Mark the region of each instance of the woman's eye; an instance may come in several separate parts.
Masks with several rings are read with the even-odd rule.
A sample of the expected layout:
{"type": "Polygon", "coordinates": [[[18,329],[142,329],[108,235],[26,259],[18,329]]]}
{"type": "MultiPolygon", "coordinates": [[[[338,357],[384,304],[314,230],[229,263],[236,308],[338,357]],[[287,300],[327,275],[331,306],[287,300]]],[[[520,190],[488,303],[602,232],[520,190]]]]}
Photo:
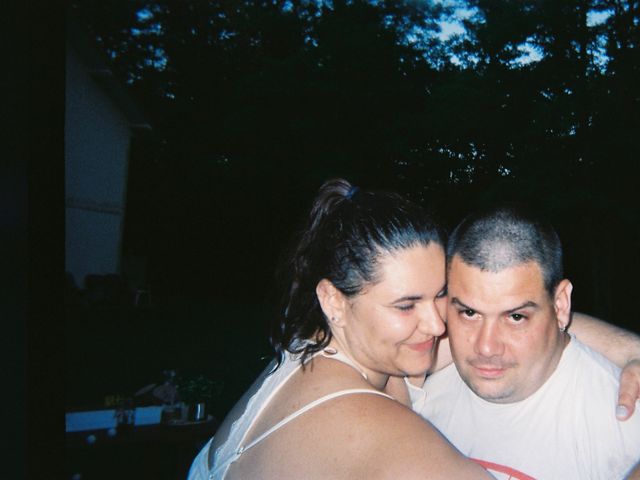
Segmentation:
{"type": "Polygon", "coordinates": [[[396,308],[402,311],[408,311],[412,310],[415,306],[415,304],[400,304],[402,305],[397,305],[396,308]]]}
{"type": "Polygon", "coordinates": [[[436,296],[436,298],[443,298],[447,296],[447,290],[446,285],[436,296]]]}

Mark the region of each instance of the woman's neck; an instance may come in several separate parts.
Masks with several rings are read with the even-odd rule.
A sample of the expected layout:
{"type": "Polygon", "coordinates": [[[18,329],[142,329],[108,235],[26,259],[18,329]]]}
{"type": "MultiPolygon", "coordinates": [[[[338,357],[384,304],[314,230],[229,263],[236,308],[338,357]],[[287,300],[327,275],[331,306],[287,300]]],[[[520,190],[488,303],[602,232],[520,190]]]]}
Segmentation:
{"type": "Polygon", "coordinates": [[[359,371],[371,386],[378,390],[383,391],[389,378],[389,375],[369,369],[364,366],[354,358],[350,351],[339,339],[334,336],[334,337],[325,349],[325,353],[330,356],[332,352],[338,352],[347,357],[354,368],[359,371]]]}

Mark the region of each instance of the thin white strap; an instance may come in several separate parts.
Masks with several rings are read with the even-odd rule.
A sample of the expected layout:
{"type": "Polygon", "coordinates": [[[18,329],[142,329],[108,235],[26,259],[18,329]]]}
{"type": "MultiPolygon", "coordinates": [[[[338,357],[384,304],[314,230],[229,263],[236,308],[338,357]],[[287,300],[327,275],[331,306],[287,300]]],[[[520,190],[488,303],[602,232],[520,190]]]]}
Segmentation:
{"type": "MultiPolygon", "coordinates": [[[[269,393],[255,413],[251,421],[250,426],[254,424],[253,423],[267,407],[271,400],[290,378],[301,368],[302,364],[294,359],[290,359],[295,362],[294,367],[282,378],[276,388],[269,393]]],[[[242,447],[240,447],[229,457],[223,461],[218,463],[218,466],[210,470],[209,479],[210,480],[217,478],[219,473],[237,460],[242,452],[242,447]]],[[[240,444],[244,441],[250,429],[247,429],[242,436],[240,440],[240,444]]],[[[264,382],[266,383],[269,379],[265,378],[264,382]]],[[[268,375],[273,375],[273,371],[268,375]]],[[[257,395],[258,391],[254,394],[257,395]]],[[[239,421],[241,417],[236,421],[239,421]]]]}
{"type": "Polygon", "coordinates": [[[217,474],[229,465],[233,463],[245,452],[256,445],[277,430],[288,423],[309,410],[321,404],[338,397],[358,393],[373,394],[393,399],[390,395],[371,389],[348,389],[335,392],[322,397],[312,402],[290,415],[286,417],[252,441],[248,445],[239,447],[234,453],[232,457],[223,462],[217,468],[210,472],[209,477],[210,480],[216,478],[217,474]]]}
{"type": "Polygon", "coordinates": [[[362,393],[380,395],[392,399],[394,398],[382,392],[376,390],[366,389],[348,389],[335,392],[322,397],[312,402],[290,415],[286,417],[245,446],[238,449],[236,454],[240,455],[260,442],[277,430],[288,423],[309,410],[321,404],[338,397],[353,394],[362,393]]]}
{"type": "Polygon", "coordinates": [[[366,373],[362,371],[358,365],[351,359],[343,353],[332,348],[328,347],[318,353],[326,358],[331,359],[338,361],[350,366],[363,376],[364,380],[368,380],[366,373]]]}

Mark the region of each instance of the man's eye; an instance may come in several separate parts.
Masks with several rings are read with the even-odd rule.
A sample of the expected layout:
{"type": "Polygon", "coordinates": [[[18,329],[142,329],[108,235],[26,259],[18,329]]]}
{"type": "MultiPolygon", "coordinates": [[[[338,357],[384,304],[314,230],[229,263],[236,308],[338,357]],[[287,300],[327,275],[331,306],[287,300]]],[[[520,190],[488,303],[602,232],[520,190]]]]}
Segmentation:
{"type": "Polygon", "coordinates": [[[475,316],[476,312],[474,310],[470,309],[463,309],[465,310],[461,310],[461,314],[464,316],[471,318],[471,317],[475,316]]]}
{"type": "Polygon", "coordinates": [[[514,313],[510,315],[510,318],[515,321],[518,322],[523,320],[527,318],[523,314],[515,313],[514,313]]]}

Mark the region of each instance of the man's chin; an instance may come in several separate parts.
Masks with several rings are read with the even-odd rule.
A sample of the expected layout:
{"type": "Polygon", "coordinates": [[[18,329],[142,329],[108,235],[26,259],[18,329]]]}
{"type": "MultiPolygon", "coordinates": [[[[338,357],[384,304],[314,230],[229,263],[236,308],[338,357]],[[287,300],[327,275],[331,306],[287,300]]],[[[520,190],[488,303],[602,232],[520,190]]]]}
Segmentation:
{"type": "Polygon", "coordinates": [[[486,401],[493,403],[512,403],[513,389],[506,387],[503,385],[498,385],[497,382],[488,380],[481,380],[477,381],[468,381],[466,382],[470,389],[479,397],[486,401]]]}

